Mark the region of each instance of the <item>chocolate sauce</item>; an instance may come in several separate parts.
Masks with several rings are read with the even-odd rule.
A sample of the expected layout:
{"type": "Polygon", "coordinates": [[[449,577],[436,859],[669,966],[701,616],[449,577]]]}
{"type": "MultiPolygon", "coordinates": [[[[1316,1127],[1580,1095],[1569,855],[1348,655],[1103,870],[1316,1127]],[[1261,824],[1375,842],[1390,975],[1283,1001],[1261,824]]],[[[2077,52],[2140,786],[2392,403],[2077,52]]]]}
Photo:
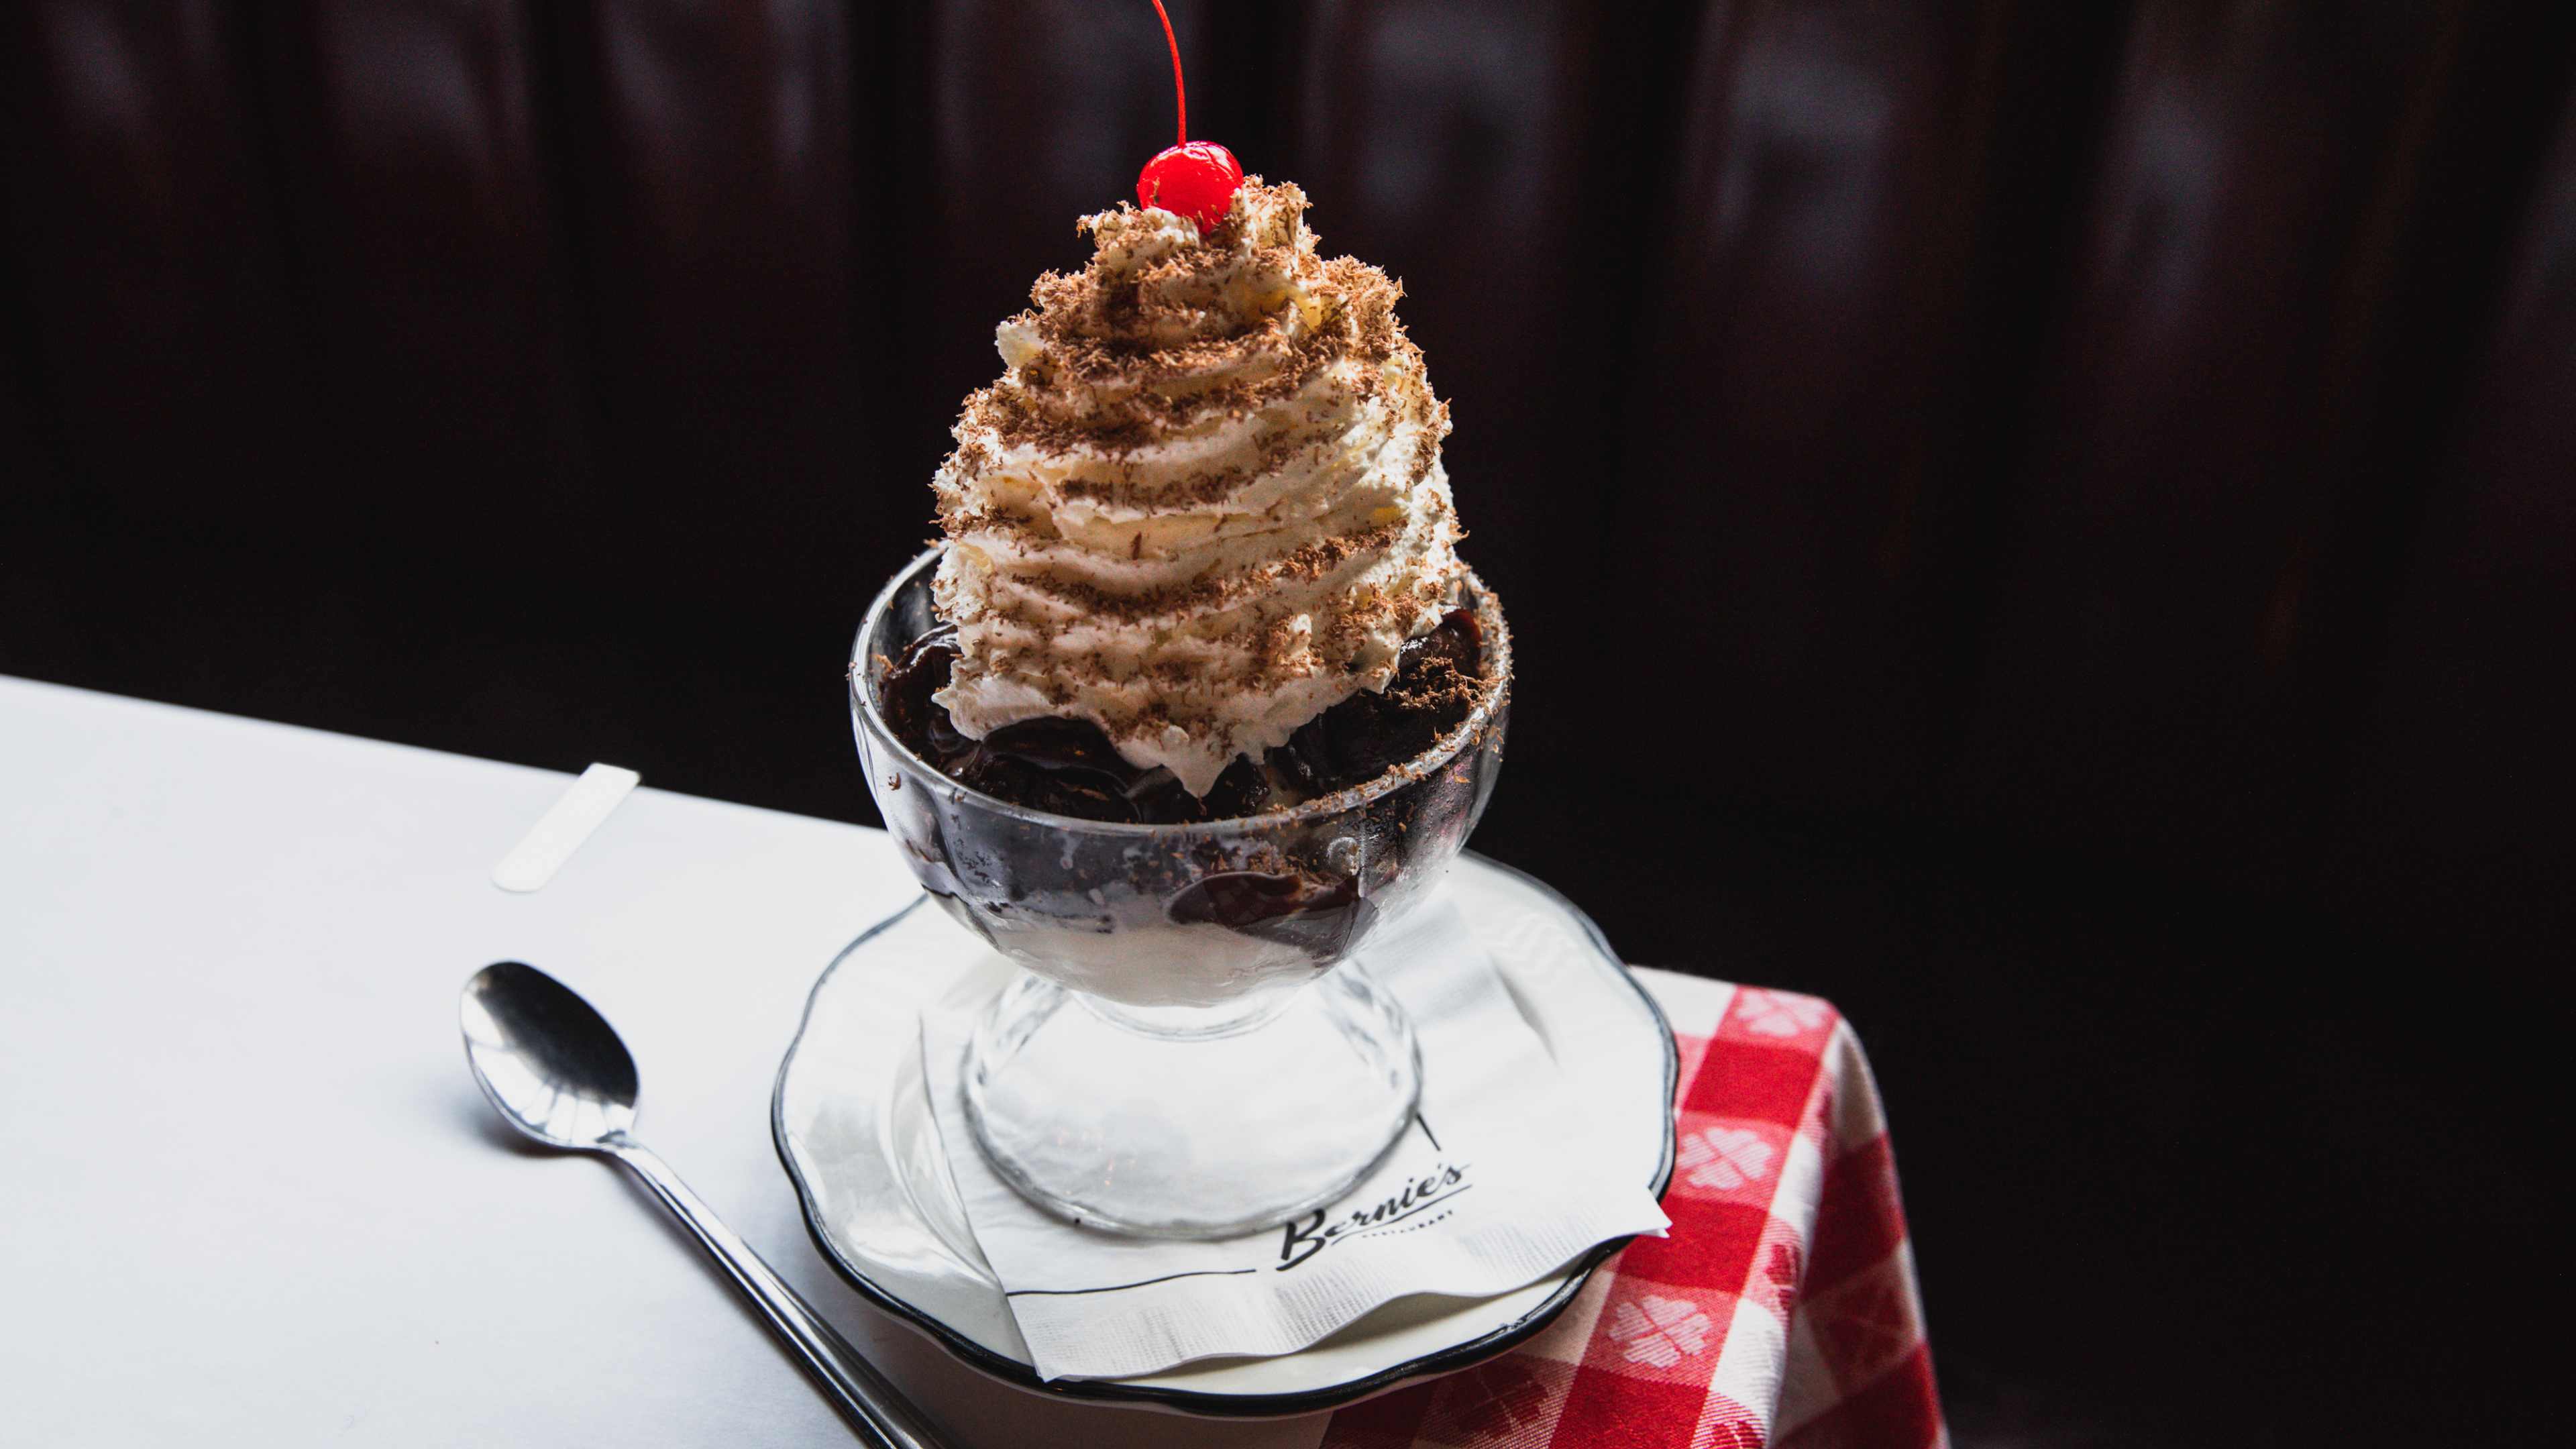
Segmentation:
{"type": "Polygon", "coordinates": [[[1092,820],[1149,823],[1203,822],[1256,814],[1281,802],[1282,796],[1309,797],[1359,785],[1419,755],[1465,720],[1481,687],[1482,633],[1472,613],[1456,609],[1428,633],[1403,645],[1393,677],[1384,693],[1361,691],[1310,721],[1259,763],[1238,756],[1204,798],[1192,796],[1166,768],[1139,768],[1125,760],[1095,724],[1048,717],[1019,722],[975,741],[961,733],[932,696],[946,685],[959,652],[954,626],[942,625],[919,637],[886,667],[881,697],[887,722],[906,745],[941,772],[973,789],[1030,808],[1092,820]]]}
{"type": "Polygon", "coordinates": [[[1322,880],[1249,871],[1232,871],[1204,875],[1176,894],[1167,905],[1168,917],[1178,923],[1210,923],[1302,950],[1322,962],[1337,962],[1353,942],[1363,935],[1375,912],[1354,878],[1339,877],[1322,880]]]}

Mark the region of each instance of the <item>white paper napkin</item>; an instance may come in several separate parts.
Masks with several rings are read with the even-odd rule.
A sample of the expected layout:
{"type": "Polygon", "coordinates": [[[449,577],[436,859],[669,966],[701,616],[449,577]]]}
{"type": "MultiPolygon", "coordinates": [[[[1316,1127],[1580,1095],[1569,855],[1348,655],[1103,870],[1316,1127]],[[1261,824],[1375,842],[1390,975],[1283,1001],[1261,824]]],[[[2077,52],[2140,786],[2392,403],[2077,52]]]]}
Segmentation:
{"type": "Polygon", "coordinates": [[[1382,1304],[1411,1294],[1486,1297],[1529,1284],[1610,1237],[1661,1232],[1670,1224],[1642,1181],[1599,1160],[1575,1096],[1454,906],[1443,899],[1364,951],[1362,965],[1410,1013],[1421,1045],[1424,1076],[1420,1119],[1374,1175],[1329,1210],[1250,1235],[1206,1243],[1127,1238],[1076,1227],[1032,1207],[998,1178],[974,1144],[964,1113],[959,1078],[973,1019],[991,996],[941,1002],[923,1014],[925,1076],[953,1175],[979,1246],[1001,1281],[1041,1377],[1130,1377],[1216,1356],[1285,1354],[1306,1347],[1382,1304]]]}

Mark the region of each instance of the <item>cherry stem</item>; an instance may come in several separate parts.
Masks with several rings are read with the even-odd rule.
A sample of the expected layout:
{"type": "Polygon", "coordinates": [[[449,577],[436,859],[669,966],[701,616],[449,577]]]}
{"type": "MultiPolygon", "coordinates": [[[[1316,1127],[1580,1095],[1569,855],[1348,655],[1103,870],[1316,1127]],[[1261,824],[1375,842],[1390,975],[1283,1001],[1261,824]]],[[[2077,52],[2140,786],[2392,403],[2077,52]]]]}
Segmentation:
{"type": "Polygon", "coordinates": [[[1187,144],[1187,130],[1186,95],[1181,63],[1175,34],[1162,0],[1152,1],[1165,33],[1171,57],[1175,83],[1178,139],[1175,144],[1187,144]]]}

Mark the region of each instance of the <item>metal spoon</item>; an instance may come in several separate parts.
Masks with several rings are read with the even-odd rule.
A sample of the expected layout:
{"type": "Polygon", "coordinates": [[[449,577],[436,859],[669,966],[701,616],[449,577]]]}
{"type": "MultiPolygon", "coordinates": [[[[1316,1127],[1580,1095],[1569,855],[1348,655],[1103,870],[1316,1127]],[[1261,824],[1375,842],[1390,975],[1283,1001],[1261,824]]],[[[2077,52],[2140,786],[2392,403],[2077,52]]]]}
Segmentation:
{"type": "Polygon", "coordinates": [[[467,982],[459,1009],[468,1062],[487,1099],[519,1131],[552,1147],[610,1156],[633,1171],[721,1265],[867,1441],[884,1449],[945,1449],[945,1442],[911,1404],[687,1187],[659,1157],[628,1135],[635,1119],[638,1082],[634,1060],[613,1028],[586,1001],[546,973],[519,962],[497,962],[467,982]]]}

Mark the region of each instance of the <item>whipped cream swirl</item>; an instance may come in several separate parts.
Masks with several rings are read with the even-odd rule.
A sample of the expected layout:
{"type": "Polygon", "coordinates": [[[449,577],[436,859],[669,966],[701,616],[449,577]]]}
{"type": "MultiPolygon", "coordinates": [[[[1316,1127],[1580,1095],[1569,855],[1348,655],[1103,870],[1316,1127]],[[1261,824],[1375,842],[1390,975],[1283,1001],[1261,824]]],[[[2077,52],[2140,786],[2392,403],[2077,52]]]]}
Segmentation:
{"type": "Polygon", "coordinates": [[[1354,258],[1320,259],[1299,188],[1248,177],[1207,237],[1186,217],[1124,205],[1081,220],[1096,253],[1081,273],[1043,275],[1031,290],[1034,307],[997,330],[1005,376],[968,399],[933,490],[949,547],[934,584],[938,611],[958,628],[961,656],[937,700],[971,738],[1042,715],[1091,721],[1133,765],[1167,767],[1191,793],[1203,796],[1238,755],[1255,757],[1354,692],[1385,689],[1402,643],[1433,628],[1460,590],[1459,531],[1440,451],[1450,420],[1393,313],[1401,285],[1354,258]]]}

